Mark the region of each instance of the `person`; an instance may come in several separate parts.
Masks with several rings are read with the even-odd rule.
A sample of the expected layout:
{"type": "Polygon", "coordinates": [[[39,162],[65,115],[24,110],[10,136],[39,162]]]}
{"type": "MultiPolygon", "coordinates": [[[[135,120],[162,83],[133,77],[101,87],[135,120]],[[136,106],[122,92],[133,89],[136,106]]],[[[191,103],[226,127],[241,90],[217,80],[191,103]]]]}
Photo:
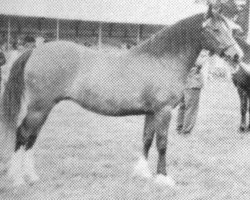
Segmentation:
{"type": "Polygon", "coordinates": [[[1,92],[2,78],[2,66],[6,64],[6,59],[3,51],[0,49],[0,94],[1,92]]]}
{"type": "Polygon", "coordinates": [[[34,37],[29,35],[28,35],[24,37],[23,44],[25,49],[32,49],[36,47],[36,41],[34,37]]]}
{"type": "Polygon", "coordinates": [[[199,55],[196,61],[195,65],[190,71],[187,78],[185,88],[182,94],[179,105],[177,120],[177,129],[178,133],[183,134],[189,134],[192,130],[195,124],[198,111],[200,95],[204,82],[202,72],[201,74],[202,65],[204,65],[207,59],[208,55],[207,51],[203,50],[199,55]]]}

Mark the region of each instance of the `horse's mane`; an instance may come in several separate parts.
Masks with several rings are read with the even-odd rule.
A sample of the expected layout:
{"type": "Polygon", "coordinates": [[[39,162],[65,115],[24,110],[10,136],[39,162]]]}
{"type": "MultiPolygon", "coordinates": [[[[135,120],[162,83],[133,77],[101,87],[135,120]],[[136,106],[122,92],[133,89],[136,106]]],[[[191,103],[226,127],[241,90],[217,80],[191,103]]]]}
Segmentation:
{"type": "Polygon", "coordinates": [[[243,61],[248,63],[249,65],[250,61],[250,44],[247,43],[244,39],[239,37],[235,37],[235,39],[243,51],[244,53],[243,61]]]}
{"type": "Polygon", "coordinates": [[[153,54],[157,56],[160,56],[167,52],[171,54],[180,52],[184,47],[189,48],[188,44],[191,42],[198,42],[199,40],[199,34],[196,32],[200,32],[202,28],[202,22],[204,19],[204,14],[201,13],[182,20],[170,26],[168,26],[164,27],[161,31],[155,34],[150,38],[144,42],[140,44],[133,49],[136,51],[145,51],[150,54],[153,54]]]}

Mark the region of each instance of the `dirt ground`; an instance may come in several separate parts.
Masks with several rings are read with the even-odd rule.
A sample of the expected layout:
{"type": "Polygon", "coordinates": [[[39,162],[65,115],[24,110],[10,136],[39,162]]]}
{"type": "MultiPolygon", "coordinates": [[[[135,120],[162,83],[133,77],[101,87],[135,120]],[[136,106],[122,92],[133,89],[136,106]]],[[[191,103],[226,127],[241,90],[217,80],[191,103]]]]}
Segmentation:
{"type": "MultiPolygon", "coordinates": [[[[0,171],[0,199],[9,200],[32,200],[43,199],[50,200],[65,199],[76,200],[80,199],[93,200],[99,199],[108,200],[123,200],[127,199],[136,200],[167,200],[250,200],[250,133],[241,134],[237,131],[240,119],[239,100],[235,89],[231,82],[214,81],[209,83],[202,92],[199,115],[196,127],[190,136],[184,137],[177,134],[175,130],[176,110],[174,111],[169,134],[168,159],[168,172],[177,181],[177,186],[173,188],[156,185],[153,180],[147,180],[132,176],[133,167],[141,152],[142,146],[143,117],[125,117],[119,118],[105,117],[90,113],[69,102],[65,102],[55,107],[41,133],[36,144],[35,158],[37,172],[40,176],[40,182],[15,189],[11,188],[11,183],[6,177],[6,170],[2,167],[0,171]]],[[[150,152],[150,168],[155,173],[156,169],[157,153],[154,144],[150,152]]]]}

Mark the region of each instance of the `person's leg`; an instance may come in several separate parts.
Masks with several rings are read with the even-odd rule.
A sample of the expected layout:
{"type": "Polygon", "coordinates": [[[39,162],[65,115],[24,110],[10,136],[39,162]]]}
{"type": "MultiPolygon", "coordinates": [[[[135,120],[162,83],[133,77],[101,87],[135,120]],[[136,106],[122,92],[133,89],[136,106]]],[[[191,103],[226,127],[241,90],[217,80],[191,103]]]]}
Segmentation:
{"type": "Polygon", "coordinates": [[[184,122],[182,132],[184,134],[189,134],[192,130],[195,124],[198,112],[200,95],[201,89],[187,89],[184,94],[185,104],[185,111],[184,122]]]}
{"type": "Polygon", "coordinates": [[[185,104],[184,97],[184,93],[183,93],[181,98],[180,101],[178,111],[177,120],[177,124],[176,129],[177,131],[181,131],[183,127],[184,118],[185,112],[185,104]]]}
{"type": "Polygon", "coordinates": [[[0,95],[2,91],[2,66],[0,66],[0,95]]]}

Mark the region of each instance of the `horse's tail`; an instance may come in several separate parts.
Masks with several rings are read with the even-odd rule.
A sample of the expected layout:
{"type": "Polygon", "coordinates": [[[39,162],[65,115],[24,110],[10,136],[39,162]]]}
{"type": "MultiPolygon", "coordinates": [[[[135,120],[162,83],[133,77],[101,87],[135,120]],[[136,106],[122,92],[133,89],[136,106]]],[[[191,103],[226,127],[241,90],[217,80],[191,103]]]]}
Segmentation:
{"type": "Polygon", "coordinates": [[[16,123],[17,119],[21,106],[21,102],[23,94],[25,88],[24,77],[24,69],[27,62],[32,52],[32,50],[27,50],[29,51],[24,52],[13,64],[11,68],[8,80],[5,87],[2,99],[3,111],[3,116],[6,122],[9,123],[16,123]]]}
{"type": "Polygon", "coordinates": [[[24,92],[25,88],[24,73],[24,69],[27,62],[32,53],[32,50],[28,50],[25,52],[19,57],[16,60],[12,65],[6,85],[5,84],[3,95],[1,99],[1,110],[2,114],[0,122],[1,133],[2,132],[4,131],[5,138],[4,136],[3,141],[4,143],[7,138],[15,138],[15,132],[16,130],[18,117],[21,109],[22,103],[22,99],[24,92]]]}

